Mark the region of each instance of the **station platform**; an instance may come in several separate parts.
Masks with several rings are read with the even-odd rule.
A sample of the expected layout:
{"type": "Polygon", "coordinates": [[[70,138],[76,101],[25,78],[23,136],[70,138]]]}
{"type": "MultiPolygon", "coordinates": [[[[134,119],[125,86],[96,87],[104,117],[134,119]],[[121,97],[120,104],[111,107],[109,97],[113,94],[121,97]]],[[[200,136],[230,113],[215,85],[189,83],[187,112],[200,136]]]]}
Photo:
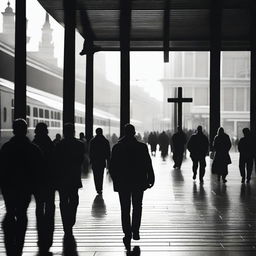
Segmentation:
{"type": "MultiPolygon", "coordinates": [[[[192,163],[189,157],[183,162],[181,170],[172,169],[173,161],[169,156],[164,162],[157,151],[156,157],[152,157],[156,178],[155,186],[144,193],[143,210],[140,241],[132,241],[133,252],[129,255],[154,256],[158,255],[163,256],[200,256],[204,255],[215,256],[223,255],[227,256],[250,255],[255,255],[256,251],[256,178],[254,170],[250,184],[241,184],[241,180],[238,165],[238,153],[231,153],[232,163],[229,167],[229,173],[226,184],[217,181],[216,176],[212,175],[210,169],[210,161],[207,157],[207,167],[204,184],[200,184],[198,176],[195,182],[192,178],[192,163]]],[[[127,255],[122,240],[123,235],[121,225],[120,209],[118,195],[113,190],[111,179],[107,173],[105,176],[103,193],[102,197],[98,196],[94,188],[92,173],[90,172],[83,180],[83,189],[79,191],[80,201],[74,233],[76,241],[76,252],[69,256],[118,256],[127,255]]],[[[37,254],[37,234],[35,222],[35,205],[32,200],[28,212],[29,221],[23,256],[33,256],[37,254]]],[[[56,209],[54,241],[51,251],[54,255],[63,255],[63,230],[58,203],[58,196],[56,193],[56,209]]],[[[2,230],[0,230],[0,255],[5,256],[2,230]]],[[[0,204],[0,218],[2,219],[5,211],[2,198],[0,204]]]]}

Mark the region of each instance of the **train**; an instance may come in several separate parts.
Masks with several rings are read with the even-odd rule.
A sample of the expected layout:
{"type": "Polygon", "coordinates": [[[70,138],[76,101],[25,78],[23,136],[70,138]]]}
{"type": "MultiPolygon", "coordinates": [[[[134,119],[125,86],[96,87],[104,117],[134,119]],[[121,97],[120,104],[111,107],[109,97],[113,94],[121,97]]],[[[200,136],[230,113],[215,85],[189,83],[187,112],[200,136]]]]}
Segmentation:
{"type": "MultiPolygon", "coordinates": [[[[56,135],[58,133],[62,134],[62,117],[63,99],[60,97],[50,93],[28,86],[27,87],[27,110],[26,119],[28,126],[28,137],[33,140],[34,134],[34,129],[38,122],[43,122],[47,124],[49,132],[49,136],[53,139],[56,135]]],[[[12,137],[12,124],[14,117],[14,83],[6,79],[0,78],[0,109],[1,107],[0,116],[0,146],[12,137]]],[[[109,138],[114,133],[119,136],[120,119],[114,115],[105,111],[95,108],[94,109],[94,130],[97,127],[101,127],[105,135],[109,138]]],[[[77,138],[80,132],[85,132],[85,105],[77,102],[75,102],[75,124],[76,136],[77,138]]],[[[137,126],[141,122],[133,120],[133,121],[137,126]]]]}

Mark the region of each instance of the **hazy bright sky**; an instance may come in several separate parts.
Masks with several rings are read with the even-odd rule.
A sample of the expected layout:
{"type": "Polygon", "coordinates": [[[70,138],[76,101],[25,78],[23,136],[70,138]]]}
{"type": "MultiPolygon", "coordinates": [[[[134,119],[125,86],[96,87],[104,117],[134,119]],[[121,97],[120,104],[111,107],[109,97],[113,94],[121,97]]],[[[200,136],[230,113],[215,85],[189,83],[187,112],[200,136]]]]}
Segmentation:
{"type": "MultiPolygon", "coordinates": [[[[163,78],[163,52],[131,52],[131,76],[132,82],[136,81],[136,83],[142,86],[154,97],[162,101],[162,86],[158,80],[163,78]]],[[[38,45],[41,38],[41,29],[45,19],[45,11],[36,0],[27,0],[27,17],[28,21],[27,34],[31,38],[27,48],[28,51],[34,51],[38,50],[38,45]]],[[[58,59],[59,66],[63,61],[64,29],[56,21],[50,17],[50,21],[53,32],[53,39],[55,47],[55,55],[58,59]]],[[[115,83],[120,84],[120,79],[119,72],[113,72],[114,70],[118,70],[120,66],[120,54],[117,52],[107,52],[106,55],[107,78],[115,83]]],[[[0,11],[3,12],[7,5],[8,0],[0,0],[0,11]]],[[[15,0],[10,0],[11,6],[15,13],[15,0]]],[[[0,32],[2,32],[2,15],[0,15],[0,32]]]]}

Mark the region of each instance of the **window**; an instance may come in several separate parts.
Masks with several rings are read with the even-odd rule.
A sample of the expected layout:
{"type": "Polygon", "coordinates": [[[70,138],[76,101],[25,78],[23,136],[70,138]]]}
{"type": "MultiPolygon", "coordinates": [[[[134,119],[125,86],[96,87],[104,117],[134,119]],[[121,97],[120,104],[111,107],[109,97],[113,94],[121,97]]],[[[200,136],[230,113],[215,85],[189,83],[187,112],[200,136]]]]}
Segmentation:
{"type": "Polygon", "coordinates": [[[244,105],[245,101],[244,103],[245,98],[244,95],[245,97],[244,93],[245,95],[245,90],[242,88],[237,88],[236,91],[236,111],[244,111],[244,105]]]}
{"type": "Polygon", "coordinates": [[[35,106],[33,109],[33,117],[38,117],[38,110],[35,106]]]}
{"type": "Polygon", "coordinates": [[[14,107],[14,99],[12,99],[11,102],[11,107],[14,107]]]}
{"type": "Polygon", "coordinates": [[[3,109],[3,121],[6,122],[7,120],[7,109],[5,106],[3,109]]]}
{"type": "Polygon", "coordinates": [[[201,77],[205,78],[208,77],[208,53],[206,52],[197,52],[195,56],[196,56],[196,77],[201,77]]]}
{"type": "Polygon", "coordinates": [[[234,109],[234,94],[233,96],[234,89],[232,88],[224,88],[223,93],[224,94],[223,97],[223,110],[226,111],[233,111],[234,109]]]}
{"type": "Polygon", "coordinates": [[[42,118],[44,117],[44,110],[40,108],[39,111],[39,117],[42,118]]]}
{"type": "Polygon", "coordinates": [[[26,115],[29,116],[30,116],[30,106],[28,104],[26,107],[26,115]]]}
{"type": "Polygon", "coordinates": [[[208,88],[195,88],[195,96],[193,100],[194,101],[194,105],[201,106],[207,106],[208,104],[208,88]]]}
{"type": "Polygon", "coordinates": [[[193,52],[185,52],[185,77],[193,77],[193,66],[194,68],[193,61],[193,52]]]}
{"type": "Polygon", "coordinates": [[[35,128],[36,126],[38,122],[38,121],[39,120],[35,119],[34,118],[33,125],[35,128]]]}
{"type": "Polygon", "coordinates": [[[51,111],[51,119],[54,119],[54,113],[55,112],[51,111]]]}
{"type": "Polygon", "coordinates": [[[49,119],[49,110],[45,110],[45,118],[49,119]]]}
{"type": "Polygon", "coordinates": [[[31,119],[27,118],[26,117],[27,127],[30,127],[30,120],[31,119]]]}

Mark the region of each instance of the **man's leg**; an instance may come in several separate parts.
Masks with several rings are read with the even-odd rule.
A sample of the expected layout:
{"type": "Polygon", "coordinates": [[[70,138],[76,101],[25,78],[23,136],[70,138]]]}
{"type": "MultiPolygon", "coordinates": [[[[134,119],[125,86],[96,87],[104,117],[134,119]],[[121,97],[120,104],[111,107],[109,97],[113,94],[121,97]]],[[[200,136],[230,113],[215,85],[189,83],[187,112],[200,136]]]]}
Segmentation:
{"type": "Polygon", "coordinates": [[[204,174],[205,176],[205,171],[206,163],[205,158],[201,159],[200,160],[200,165],[199,174],[200,182],[203,182],[204,174]]]}
{"type": "Polygon", "coordinates": [[[135,240],[139,240],[140,239],[139,235],[139,231],[141,223],[142,209],[142,204],[143,196],[144,192],[142,191],[135,191],[137,192],[132,192],[132,203],[133,207],[132,220],[132,229],[133,235],[135,240]]]}
{"type": "Polygon", "coordinates": [[[98,194],[101,194],[102,193],[103,183],[104,171],[104,167],[93,167],[93,172],[94,178],[95,188],[98,194]]]}
{"type": "Polygon", "coordinates": [[[246,182],[245,181],[245,163],[244,159],[240,156],[239,161],[239,166],[240,174],[242,178],[242,183],[246,182]]]}
{"type": "Polygon", "coordinates": [[[253,167],[253,159],[251,159],[247,160],[247,164],[246,162],[247,168],[247,183],[251,182],[250,181],[253,167]]]}
{"type": "Polygon", "coordinates": [[[192,158],[193,166],[192,164],[193,178],[195,181],[197,173],[198,165],[198,160],[193,158],[192,158]]]}
{"type": "Polygon", "coordinates": [[[121,209],[121,216],[122,228],[123,232],[125,235],[125,237],[127,237],[131,238],[131,220],[130,216],[131,202],[131,192],[125,192],[121,191],[123,192],[119,192],[119,196],[121,209]]]}

